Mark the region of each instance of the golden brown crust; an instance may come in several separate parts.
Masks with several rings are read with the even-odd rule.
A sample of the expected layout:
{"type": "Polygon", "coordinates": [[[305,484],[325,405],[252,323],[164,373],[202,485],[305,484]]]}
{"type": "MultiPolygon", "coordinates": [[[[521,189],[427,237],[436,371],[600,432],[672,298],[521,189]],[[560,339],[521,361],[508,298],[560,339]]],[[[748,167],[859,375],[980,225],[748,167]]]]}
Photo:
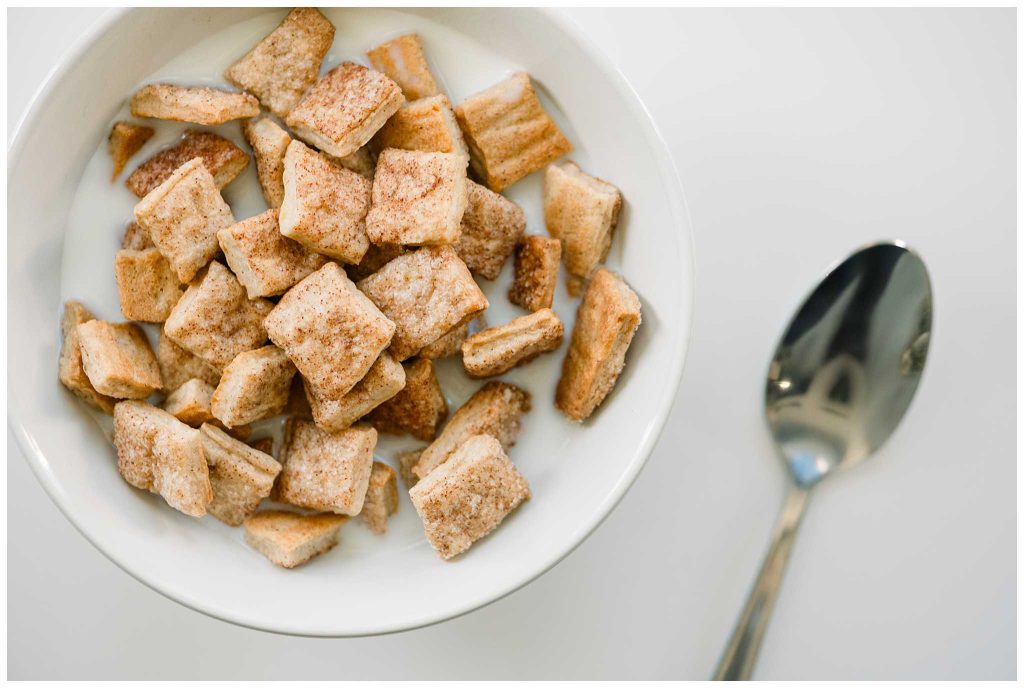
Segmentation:
{"type": "Polygon", "coordinates": [[[363,147],[404,102],[401,90],[396,83],[383,74],[351,62],[344,62],[319,79],[306,93],[285,118],[295,135],[330,155],[341,158],[348,156],[363,147]]]}
{"type": "Polygon", "coordinates": [[[249,164],[249,155],[229,140],[211,132],[199,130],[188,130],[178,143],[157,153],[137,167],[125,181],[125,186],[137,196],[142,198],[172,175],[177,169],[194,158],[200,158],[212,177],[217,188],[222,189],[242,173],[249,164]]]}
{"type": "Polygon", "coordinates": [[[462,217],[468,203],[466,184],[466,160],[456,154],[388,149],[382,152],[378,159],[373,182],[371,207],[366,217],[366,234],[373,244],[399,244],[406,245],[451,244],[459,240],[462,217]]]}
{"type": "Polygon", "coordinates": [[[272,453],[274,442],[273,437],[262,437],[256,439],[250,440],[246,443],[252,448],[273,458],[273,453],[272,453]]]}
{"type": "Polygon", "coordinates": [[[275,346],[269,345],[253,350],[239,353],[224,370],[218,385],[212,395],[211,410],[214,416],[228,427],[240,426],[280,414],[287,405],[292,381],[297,370],[283,351],[275,346]]]}
{"type": "Polygon", "coordinates": [[[391,341],[396,326],[385,317],[375,305],[358,290],[336,263],[329,263],[304,279],[286,293],[266,319],[266,326],[272,341],[284,350],[310,385],[320,394],[329,398],[341,398],[363,377],[391,341]]]}
{"type": "Polygon", "coordinates": [[[77,301],[67,301],[64,306],[61,325],[63,339],[59,359],[59,378],[62,384],[89,405],[107,414],[112,414],[117,399],[99,393],[93,386],[84,370],[77,326],[95,319],[91,312],[77,301]]]}
{"type": "Polygon", "coordinates": [[[555,404],[570,420],[581,421],[589,417],[610,392],[624,367],[626,352],[641,321],[641,306],[638,298],[621,277],[601,267],[593,276],[578,309],[569,349],[564,360],[562,372],[556,391],[555,404]]]}
{"type": "Polygon", "coordinates": [[[231,526],[241,525],[245,518],[254,513],[263,499],[268,497],[281,467],[272,457],[230,436],[220,429],[210,424],[205,424],[200,428],[203,450],[209,469],[209,476],[213,497],[207,508],[208,513],[231,526]]]}
{"type": "Polygon", "coordinates": [[[585,173],[571,161],[560,164],[547,167],[544,180],[544,210],[546,227],[552,237],[561,240],[563,247],[563,259],[570,275],[577,278],[569,282],[570,294],[578,295],[578,289],[605,258],[608,252],[622,203],[622,195],[615,186],[585,173]]]}
{"type": "Polygon", "coordinates": [[[220,376],[220,370],[212,366],[201,358],[184,349],[177,344],[161,329],[158,344],[157,356],[163,384],[162,389],[166,392],[172,392],[191,379],[197,378],[214,388],[218,384],[220,376]]]}
{"type": "Polygon", "coordinates": [[[317,80],[322,62],[333,42],[335,27],[315,8],[296,8],[291,11],[278,27],[260,41],[245,55],[227,69],[224,76],[231,83],[254,94],[267,109],[282,118],[288,114],[304,93],[317,80]]]}
{"type": "Polygon", "coordinates": [[[423,359],[417,359],[403,364],[405,387],[388,400],[376,407],[366,419],[381,432],[395,434],[408,433],[424,441],[432,441],[436,435],[437,425],[448,415],[447,403],[437,378],[432,361],[423,359]]]}
{"type": "Polygon", "coordinates": [[[282,457],[283,467],[277,486],[277,496],[283,502],[309,509],[356,516],[362,508],[370,476],[377,433],[372,427],[357,425],[336,433],[329,433],[306,421],[288,420],[282,457]]]}
{"type": "Polygon", "coordinates": [[[259,103],[255,97],[246,93],[236,93],[205,87],[188,87],[165,83],[146,85],[139,90],[131,97],[130,106],[132,116],[189,122],[205,125],[217,125],[232,120],[257,116],[259,112],[259,103]]]}
{"type": "Polygon", "coordinates": [[[367,56],[375,69],[385,74],[397,83],[408,100],[415,100],[439,94],[439,89],[427,63],[419,36],[413,33],[400,36],[367,51],[367,56]]]}
{"type": "Polygon", "coordinates": [[[371,531],[377,534],[384,534],[387,529],[387,518],[398,510],[398,496],[396,474],[392,468],[383,463],[374,461],[372,467],[367,490],[360,516],[371,531]]]}
{"type": "Polygon", "coordinates": [[[118,121],[113,126],[108,138],[108,150],[114,163],[111,178],[112,183],[120,175],[129,159],[136,154],[155,133],[154,129],[147,126],[135,125],[125,121],[118,121]]]}
{"type": "Polygon", "coordinates": [[[97,320],[89,320],[76,326],[84,371],[94,388],[101,394],[120,399],[143,399],[161,387],[161,377],[158,363],[142,328],[133,323],[113,323],[97,320]]]}
{"type": "Polygon", "coordinates": [[[535,311],[545,308],[550,308],[553,302],[561,256],[561,242],[556,239],[534,235],[524,237],[517,251],[514,263],[514,280],[508,294],[510,302],[531,311],[535,311]]]}
{"type": "Polygon", "coordinates": [[[282,510],[265,510],[253,514],[244,520],[246,542],[274,563],[285,568],[294,568],[331,549],[337,544],[340,527],[347,521],[347,517],[330,514],[305,515],[282,510]]]}
{"type": "Polygon", "coordinates": [[[377,152],[388,148],[459,154],[468,160],[469,154],[451,104],[446,96],[440,94],[406,103],[389,119],[373,138],[370,144],[377,152]]]}
{"type": "Polygon", "coordinates": [[[525,214],[518,205],[481,185],[467,181],[468,204],[462,219],[461,235],[456,245],[456,250],[471,272],[489,280],[497,278],[505,262],[524,233],[526,225],[525,214]]]}
{"type": "Polygon", "coordinates": [[[194,377],[180,386],[168,395],[163,404],[163,409],[179,420],[196,429],[203,424],[214,420],[211,410],[211,398],[215,388],[204,381],[194,377]]]}
{"type": "Polygon", "coordinates": [[[405,372],[401,364],[384,351],[361,380],[347,393],[339,399],[331,399],[318,394],[316,390],[307,387],[306,396],[310,404],[312,416],[318,426],[330,432],[335,432],[346,428],[362,418],[368,413],[400,392],[406,384],[405,372]]]}
{"type": "Polygon", "coordinates": [[[531,394],[517,386],[502,382],[492,381],[482,386],[463,406],[459,408],[437,438],[423,452],[413,471],[418,477],[423,478],[438,466],[444,463],[470,436],[481,434],[495,436],[505,449],[514,444],[520,430],[522,416],[531,409],[531,394]]]}
{"type": "Polygon", "coordinates": [[[552,351],[559,347],[563,338],[564,326],[555,313],[547,308],[515,319],[503,325],[485,329],[466,339],[462,346],[463,364],[468,375],[479,378],[499,375],[517,366],[528,362],[540,354],[552,351]]]}
{"type": "Polygon", "coordinates": [[[508,514],[530,497],[529,485],[506,455],[500,443],[493,436],[477,435],[467,439],[446,462],[416,484],[410,491],[410,497],[423,522],[427,539],[443,559],[449,559],[467,550],[478,540],[496,529],[508,514]]]}
{"type": "Polygon", "coordinates": [[[261,186],[265,200],[270,208],[279,208],[283,202],[284,194],[283,171],[285,154],[292,138],[271,119],[264,117],[259,119],[249,120],[243,126],[243,134],[253,151],[256,164],[258,180],[261,186]]]}
{"type": "Polygon", "coordinates": [[[119,250],[115,257],[115,277],[118,285],[120,304],[123,315],[128,320],[148,322],[161,322],[165,320],[185,290],[171,269],[170,264],[156,248],[149,248],[140,251],[130,250],[119,250]]]}
{"type": "Polygon", "coordinates": [[[471,319],[489,306],[486,298],[453,248],[446,245],[419,249],[395,258],[377,272],[359,282],[358,286],[396,326],[390,352],[399,360],[404,360],[464,322],[471,319]]]}
{"type": "Polygon", "coordinates": [[[571,151],[572,146],[543,108],[535,93],[528,74],[521,72],[494,86],[467,99],[457,106],[455,113],[470,150],[472,169],[492,191],[501,191],[525,176],[571,151]]]}

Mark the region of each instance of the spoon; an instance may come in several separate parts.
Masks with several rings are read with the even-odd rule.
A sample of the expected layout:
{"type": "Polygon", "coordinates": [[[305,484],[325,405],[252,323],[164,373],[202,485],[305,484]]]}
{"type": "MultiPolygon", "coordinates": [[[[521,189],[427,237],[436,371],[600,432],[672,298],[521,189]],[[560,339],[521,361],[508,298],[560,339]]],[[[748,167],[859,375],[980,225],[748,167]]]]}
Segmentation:
{"type": "Polygon", "coordinates": [[[765,411],[768,425],[792,478],[767,554],[714,675],[715,680],[747,680],[751,675],[798,528],[813,487],[837,468],[851,466],[870,456],[889,436],[901,420],[917,388],[927,355],[932,321],[932,293],[928,274],[922,259],[900,242],[885,242],[863,248],[832,269],[797,311],[776,349],[769,366],[765,394],[765,411]]]}

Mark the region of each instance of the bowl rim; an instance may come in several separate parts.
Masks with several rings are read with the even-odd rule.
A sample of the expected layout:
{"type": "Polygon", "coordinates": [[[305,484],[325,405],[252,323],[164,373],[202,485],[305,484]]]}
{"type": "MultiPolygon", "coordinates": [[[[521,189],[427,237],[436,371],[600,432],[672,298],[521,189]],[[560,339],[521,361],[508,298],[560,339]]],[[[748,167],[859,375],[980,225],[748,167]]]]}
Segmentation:
{"type": "MultiPolygon", "coordinates": [[[[676,330],[672,351],[676,352],[666,373],[669,382],[647,432],[641,439],[623,473],[593,514],[587,518],[572,540],[531,572],[501,589],[490,592],[457,608],[437,613],[427,619],[410,624],[358,632],[299,632],[292,629],[259,624],[173,591],[160,581],[150,579],[130,563],[121,559],[87,532],[71,512],[63,491],[52,474],[42,469],[45,461],[14,407],[8,407],[8,425],[33,473],[55,505],[82,536],[115,565],[140,583],[173,601],[209,617],[254,630],[301,637],[360,637],[392,634],[426,627],[459,617],[498,601],[529,584],[551,569],[579,547],[615,510],[646,464],[663,429],[678,393],[692,335],[695,284],[693,226],[677,168],[663,137],[648,109],[620,70],[575,21],[558,9],[533,7],[518,10],[536,12],[566,35],[608,76],[617,92],[636,119],[645,124],[652,152],[668,190],[669,206],[676,225],[690,230],[678,233],[677,251],[687,270],[686,293],[680,300],[678,313],[685,323],[676,330]]],[[[8,150],[8,176],[20,162],[30,122],[45,108],[55,87],[75,62],[114,24],[128,14],[147,9],[124,7],[107,10],[64,52],[36,90],[15,126],[8,150]]]]}

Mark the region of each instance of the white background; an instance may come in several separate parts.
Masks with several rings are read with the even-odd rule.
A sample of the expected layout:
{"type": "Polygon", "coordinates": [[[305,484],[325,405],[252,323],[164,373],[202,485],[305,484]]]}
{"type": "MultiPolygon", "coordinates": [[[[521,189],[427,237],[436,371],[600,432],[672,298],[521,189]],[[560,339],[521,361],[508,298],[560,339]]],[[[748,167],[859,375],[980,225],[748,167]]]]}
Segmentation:
{"type": "MultiPolygon", "coordinates": [[[[766,361],[789,314],[826,266],[860,244],[884,237],[906,239],[928,262],[936,292],[935,334],[924,380],[905,422],[877,458],[820,486],[804,524],[758,667],[759,678],[1014,678],[1016,671],[1015,255],[1016,251],[1015,10],[572,10],[570,14],[611,55],[647,105],[677,160],[695,228],[696,302],[691,346],[680,394],[658,447],[632,490],[602,527],[560,565],[526,588],[478,612],[431,628],[385,637],[341,640],[283,637],[235,627],[178,606],[125,575],[79,535],[44,494],[8,434],[8,657],[10,678],[703,678],[710,673],[758,565],[786,482],[760,417],[766,361]]],[[[100,10],[8,11],[8,136],[45,74],[100,10]]]]}

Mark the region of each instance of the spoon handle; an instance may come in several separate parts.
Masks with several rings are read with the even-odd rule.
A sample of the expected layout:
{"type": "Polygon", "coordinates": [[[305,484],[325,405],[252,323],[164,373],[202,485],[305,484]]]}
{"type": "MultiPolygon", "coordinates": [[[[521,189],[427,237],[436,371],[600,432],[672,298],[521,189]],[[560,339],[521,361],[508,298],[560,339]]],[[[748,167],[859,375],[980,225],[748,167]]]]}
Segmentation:
{"type": "Polygon", "coordinates": [[[771,545],[766,555],[757,578],[748,596],[747,601],[713,677],[714,680],[749,680],[751,675],[792,548],[796,532],[808,502],[809,490],[791,485],[774,528],[771,545]]]}

